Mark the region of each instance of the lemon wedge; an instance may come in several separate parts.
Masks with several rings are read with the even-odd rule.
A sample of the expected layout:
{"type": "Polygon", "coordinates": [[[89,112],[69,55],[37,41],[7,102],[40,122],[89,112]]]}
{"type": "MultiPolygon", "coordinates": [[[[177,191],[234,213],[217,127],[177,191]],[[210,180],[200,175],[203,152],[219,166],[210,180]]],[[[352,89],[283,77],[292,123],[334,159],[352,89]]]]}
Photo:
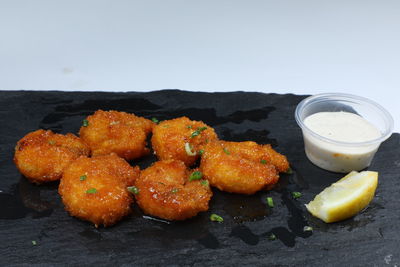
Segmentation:
{"type": "Polygon", "coordinates": [[[311,201],[306,206],[307,210],[314,216],[322,220],[327,223],[335,222],[349,218],[355,215],[366,207],[370,203],[374,196],[378,182],[378,172],[366,171],[359,172],[353,171],[337,182],[326,188],[311,201]]]}

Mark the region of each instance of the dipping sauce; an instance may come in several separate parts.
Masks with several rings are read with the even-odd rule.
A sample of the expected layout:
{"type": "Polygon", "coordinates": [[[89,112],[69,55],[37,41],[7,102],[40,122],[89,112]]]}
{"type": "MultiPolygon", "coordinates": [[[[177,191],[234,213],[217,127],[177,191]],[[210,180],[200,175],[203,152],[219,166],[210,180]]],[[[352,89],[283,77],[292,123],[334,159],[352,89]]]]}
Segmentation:
{"type": "Polygon", "coordinates": [[[380,143],[362,144],[360,143],[371,141],[382,136],[382,133],[373,125],[359,115],[347,112],[339,111],[341,112],[320,112],[312,114],[304,119],[304,124],[313,132],[318,135],[328,139],[319,138],[306,131],[303,131],[305,146],[305,151],[307,156],[311,162],[320,167],[329,171],[346,173],[354,170],[359,171],[369,166],[375,153],[378,148],[380,143]]]}

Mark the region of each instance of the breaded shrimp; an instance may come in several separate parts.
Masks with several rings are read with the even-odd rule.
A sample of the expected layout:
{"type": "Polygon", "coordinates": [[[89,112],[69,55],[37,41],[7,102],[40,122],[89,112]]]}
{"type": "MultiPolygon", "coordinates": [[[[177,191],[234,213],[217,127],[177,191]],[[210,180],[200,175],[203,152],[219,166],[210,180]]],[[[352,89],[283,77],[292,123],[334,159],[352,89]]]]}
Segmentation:
{"type": "Polygon", "coordinates": [[[204,153],[201,158],[200,169],[204,176],[210,183],[212,185],[223,191],[234,193],[247,194],[253,194],[256,192],[276,183],[279,178],[277,170],[272,164],[258,160],[249,159],[244,156],[248,151],[244,152],[240,150],[239,152],[234,149],[230,150],[222,145],[225,144],[218,141],[208,143],[204,148],[204,153]]]}
{"type": "Polygon", "coordinates": [[[132,194],[128,191],[127,187],[132,186],[140,173],[139,167],[132,167],[123,159],[114,154],[108,155],[96,156],[91,158],[81,157],[76,160],[65,170],[61,180],[58,191],[61,196],[66,209],[71,215],[94,223],[97,228],[99,225],[110,226],[114,224],[131,212],[131,205],[134,199],[132,194]]]}
{"type": "Polygon", "coordinates": [[[14,161],[19,171],[28,179],[32,182],[39,184],[45,182],[55,181],[60,179],[63,171],[70,163],[80,156],[88,156],[90,152],[89,148],[81,139],[70,133],[65,135],[53,133],[51,130],[44,130],[40,129],[28,134],[19,140],[15,148],[14,161]]]}
{"type": "Polygon", "coordinates": [[[274,165],[279,172],[286,172],[289,168],[289,162],[285,156],[277,152],[272,148],[270,144],[262,145],[256,143],[252,141],[237,142],[221,141],[221,145],[233,153],[246,159],[251,160],[257,162],[265,162],[274,165]]]}
{"type": "Polygon", "coordinates": [[[80,137],[90,146],[93,156],[100,155],[106,155],[111,153],[115,153],[119,156],[127,160],[136,159],[149,153],[149,150],[146,146],[146,137],[152,130],[154,123],[150,120],[127,113],[116,111],[106,111],[98,110],[92,115],[87,117],[80,129],[80,137]]]}
{"type": "Polygon", "coordinates": [[[153,130],[153,135],[151,140],[153,149],[159,160],[174,159],[183,161],[187,166],[191,166],[198,158],[203,145],[210,141],[217,139],[217,136],[214,129],[200,121],[193,121],[186,117],[182,117],[160,122],[153,130]]]}
{"type": "Polygon", "coordinates": [[[200,212],[208,210],[208,203],[212,196],[212,192],[207,181],[201,179],[201,173],[197,171],[189,171],[183,162],[178,160],[167,160],[163,161],[159,161],[141,172],[139,179],[136,180],[135,184],[139,191],[135,196],[138,204],[143,211],[147,214],[169,220],[183,220],[195,216],[200,212]]]}

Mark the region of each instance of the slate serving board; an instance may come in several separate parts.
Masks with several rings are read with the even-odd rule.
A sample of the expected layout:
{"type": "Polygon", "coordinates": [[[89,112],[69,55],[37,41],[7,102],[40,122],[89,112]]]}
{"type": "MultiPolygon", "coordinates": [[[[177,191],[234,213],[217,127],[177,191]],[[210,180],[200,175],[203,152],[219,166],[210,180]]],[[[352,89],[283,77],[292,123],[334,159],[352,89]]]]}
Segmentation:
{"type": "MultiPolygon", "coordinates": [[[[342,266],[394,266],[400,264],[400,222],[399,218],[400,198],[400,141],[399,134],[395,134],[382,145],[369,169],[379,171],[379,185],[376,196],[367,209],[355,217],[345,221],[328,225],[308,214],[304,206],[321,190],[343,176],[318,169],[305,158],[301,133],[294,119],[295,106],[306,96],[235,92],[229,93],[204,93],[173,90],[165,90],[147,93],[110,93],[0,91],[0,234],[0,265],[38,264],[61,265],[189,265],[193,266],[216,265],[236,266],[240,265],[295,266],[329,265],[342,266]],[[58,183],[37,186],[31,184],[19,174],[12,161],[14,147],[17,141],[29,132],[40,128],[49,129],[62,133],[77,133],[83,119],[97,109],[126,111],[149,118],[168,119],[185,115],[195,120],[202,120],[214,128],[221,139],[237,141],[252,140],[261,143],[270,143],[280,152],[287,155],[293,169],[293,174],[282,175],[278,186],[270,192],[260,192],[252,196],[235,195],[214,190],[210,210],[184,222],[167,222],[147,217],[135,206],[134,213],[113,227],[96,229],[92,224],[69,216],[64,209],[57,191],[58,183]],[[224,217],[224,223],[210,222],[209,217],[212,212],[224,217]],[[273,196],[275,208],[267,208],[265,196],[273,196]],[[302,197],[296,200],[291,197],[292,190],[302,192],[302,197]],[[314,228],[312,232],[302,231],[306,224],[314,228]],[[270,240],[271,234],[276,235],[276,240],[270,240]]],[[[151,155],[134,163],[144,168],[156,159],[151,155]]]]}

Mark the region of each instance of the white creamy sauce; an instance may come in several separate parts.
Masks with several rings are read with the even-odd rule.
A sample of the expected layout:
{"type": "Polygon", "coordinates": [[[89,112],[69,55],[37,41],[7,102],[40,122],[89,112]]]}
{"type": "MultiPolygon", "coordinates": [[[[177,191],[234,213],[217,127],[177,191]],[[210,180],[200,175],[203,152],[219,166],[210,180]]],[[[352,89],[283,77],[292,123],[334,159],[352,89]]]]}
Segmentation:
{"type": "Polygon", "coordinates": [[[366,142],[380,137],[381,133],[377,128],[360,116],[356,114],[340,111],[342,112],[320,112],[311,115],[304,120],[304,124],[314,132],[324,137],[337,141],[354,143],[355,142],[366,142]]]}
{"type": "Polygon", "coordinates": [[[343,145],[325,141],[308,133],[307,131],[303,131],[305,146],[305,150],[308,158],[316,165],[324,169],[336,172],[349,172],[353,170],[359,171],[369,166],[373,157],[379,146],[380,143],[368,145],[357,145],[356,143],[371,141],[381,136],[381,132],[374,126],[359,115],[347,112],[320,112],[311,115],[304,120],[304,124],[312,131],[331,140],[349,143],[353,143],[353,145],[343,145]]]}

